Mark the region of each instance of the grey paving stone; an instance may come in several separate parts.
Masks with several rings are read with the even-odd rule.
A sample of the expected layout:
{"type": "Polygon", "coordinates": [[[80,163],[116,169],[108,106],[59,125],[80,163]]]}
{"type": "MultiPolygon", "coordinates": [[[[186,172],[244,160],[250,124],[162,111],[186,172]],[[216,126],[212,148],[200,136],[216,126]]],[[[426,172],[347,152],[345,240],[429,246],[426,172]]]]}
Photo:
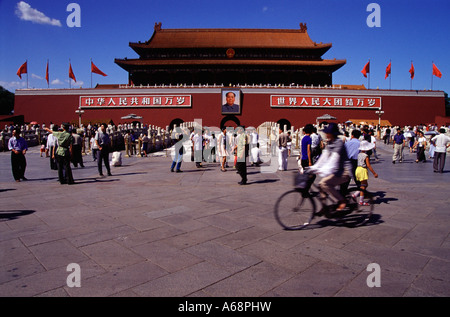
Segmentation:
{"type": "Polygon", "coordinates": [[[291,278],[293,273],[285,271],[269,263],[261,262],[216,283],[204,289],[204,292],[215,297],[249,297],[260,296],[273,289],[291,278]]]}
{"type": "Polygon", "coordinates": [[[110,296],[115,294],[119,294],[124,291],[130,290],[138,285],[143,284],[154,279],[158,278],[167,274],[168,273],[151,262],[146,261],[137,263],[121,268],[115,268],[108,272],[107,273],[99,274],[91,278],[81,280],[81,287],[68,287],[67,285],[64,287],[70,296],[85,297],[101,297],[110,296]]]}
{"type": "Polygon", "coordinates": [[[82,251],[78,249],[67,241],[63,239],[61,240],[53,241],[32,246],[29,247],[30,250],[43,266],[48,270],[60,267],[67,267],[68,264],[72,263],[76,263],[87,259],[86,255],[82,251]]]}
{"type": "Polygon", "coordinates": [[[9,152],[0,153],[0,296],[113,296],[122,297],[145,296],[176,296],[199,297],[224,296],[408,296],[449,296],[450,220],[448,188],[450,173],[437,174],[432,172],[431,163],[414,164],[415,155],[407,153],[403,164],[391,164],[392,148],[380,143],[378,150],[381,160],[373,164],[380,178],[369,178],[369,188],[376,196],[375,215],[376,220],[363,227],[349,228],[321,218],[313,225],[302,231],[284,231],[273,218],[273,206],[277,198],[292,187],[292,174],[296,168],[296,157],[289,158],[288,172],[261,173],[261,168],[249,167],[249,186],[238,186],[239,177],[231,167],[226,173],[220,172],[219,164],[205,164],[206,168],[197,171],[193,162],[183,162],[182,168],[186,173],[176,174],[169,171],[171,160],[162,153],[147,158],[125,157],[122,167],[114,168],[112,177],[98,178],[95,162],[86,159],[86,168],[73,170],[76,186],[59,185],[55,171],[49,171],[48,160],[40,158],[38,148],[31,148],[27,155],[28,165],[26,175],[30,181],[17,183],[12,179],[9,152]],[[81,265],[81,288],[68,288],[66,267],[70,262],[81,265]],[[367,287],[367,265],[374,262],[381,266],[381,288],[367,287]]]}
{"type": "Polygon", "coordinates": [[[138,255],[127,248],[114,241],[110,240],[96,243],[81,247],[80,246],[80,250],[90,258],[103,267],[107,270],[111,270],[124,267],[144,261],[144,258],[138,255]]]}
{"type": "Polygon", "coordinates": [[[174,297],[189,296],[229,276],[229,272],[213,264],[207,262],[203,262],[187,268],[183,270],[175,272],[153,280],[133,288],[132,290],[140,296],[144,296],[151,297],[155,296],[160,297],[174,297]]]}
{"type": "Polygon", "coordinates": [[[254,257],[247,255],[215,242],[207,242],[185,249],[185,251],[197,257],[214,264],[230,272],[237,272],[246,268],[254,265],[260,262],[260,260],[254,257]]]}
{"type": "Polygon", "coordinates": [[[133,251],[142,256],[151,262],[157,265],[165,270],[169,272],[175,272],[183,269],[190,266],[194,265],[203,261],[204,260],[174,247],[172,247],[161,241],[157,241],[151,243],[143,244],[133,247],[133,251]]]}
{"type": "Polygon", "coordinates": [[[321,261],[275,288],[267,292],[264,296],[277,297],[313,297],[320,296],[325,297],[334,296],[347,284],[356,277],[359,272],[354,272],[347,267],[343,267],[339,265],[325,261],[321,261]]]}

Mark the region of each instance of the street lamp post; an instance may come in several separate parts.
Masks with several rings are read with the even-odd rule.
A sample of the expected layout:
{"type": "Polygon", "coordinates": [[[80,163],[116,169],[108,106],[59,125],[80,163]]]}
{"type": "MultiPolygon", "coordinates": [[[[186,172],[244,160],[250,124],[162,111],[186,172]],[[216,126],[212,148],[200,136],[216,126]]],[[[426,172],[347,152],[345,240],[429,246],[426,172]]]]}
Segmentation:
{"type": "Polygon", "coordinates": [[[85,111],[80,108],[82,107],[80,107],[74,112],[78,114],[79,114],[79,127],[81,127],[82,121],[82,115],[84,112],[85,111]]]}
{"type": "Polygon", "coordinates": [[[378,114],[379,118],[379,126],[381,126],[381,117],[383,113],[384,115],[384,111],[381,110],[381,107],[379,111],[378,109],[375,113],[378,114]]]}

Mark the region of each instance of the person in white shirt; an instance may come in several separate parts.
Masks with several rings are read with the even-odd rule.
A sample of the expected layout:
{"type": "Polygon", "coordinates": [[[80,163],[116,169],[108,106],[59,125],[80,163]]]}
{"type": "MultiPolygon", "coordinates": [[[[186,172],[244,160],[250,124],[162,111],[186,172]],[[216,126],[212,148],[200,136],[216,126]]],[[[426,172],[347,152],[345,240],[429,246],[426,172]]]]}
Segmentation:
{"type": "Polygon", "coordinates": [[[222,127],[222,132],[218,137],[217,143],[218,145],[218,154],[221,165],[221,171],[224,172],[226,171],[225,167],[226,165],[227,151],[227,143],[228,145],[227,136],[227,132],[225,126],[223,129],[222,127]]]}
{"type": "Polygon", "coordinates": [[[322,138],[317,132],[317,128],[313,126],[313,133],[310,135],[311,139],[311,159],[313,164],[317,161],[319,157],[322,152],[323,147],[323,142],[322,138]]]}
{"type": "Polygon", "coordinates": [[[377,149],[376,142],[376,137],[374,136],[374,132],[373,130],[369,130],[369,134],[371,138],[371,139],[370,143],[374,145],[373,150],[372,148],[372,152],[374,156],[374,157],[378,163],[379,160],[376,149],[377,149]]]}
{"type": "Polygon", "coordinates": [[[443,171],[445,164],[447,148],[450,147],[450,137],[444,134],[446,130],[442,128],[438,131],[441,133],[437,135],[431,139],[431,142],[433,142],[436,148],[435,149],[433,165],[433,169],[435,173],[443,173],[443,171]]]}
{"type": "MultiPolygon", "coordinates": [[[[50,168],[53,170],[58,170],[57,165],[55,154],[58,143],[57,138],[51,133],[50,135],[49,133],[47,140],[46,149],[48,150],[50,159],[50,168]]],[[[58,127],[54,125],[53,124],[52,131],[58,131],[58,127]]]]}
{"type": "Polygon", "coordinates": [[[216,154],[217,142],[217,138],[216,138],[214,133],[213,132],[209,138],[209,146],[211,158],[214,163],[216,162],[216,154]]]}
{"type": "MultiPolygon", "coordinates": [[[[251,153],[254,147],[255,149],[257,145],[259,140],[259,136],[256,130],[253,130],[250,135],[250,151],[251,153]]],[[[250,155],[250,163],[254,164],[255,163],[257,162],[253,161],[253,157],[254,156],[250,155]]]]}
{"type": "Polygon", "coordinates": [[[417,148],[417,158],[415,162],[418,163],[421,161],[426,162],[425,152],[425,148],[427,144],[426,139],[422,131],[418,131],[418,134],[419,136],[417,140],[414,145],[415,148],[417,148]]]}
{"type": "Polygon", "coordinates": [[[256,146],[251,149],[251,155],[252,162],[251,166],[258,166],[262,163],[261,158],[261,151],[259,147],[260,147],[259,143],[257,143],[256,146]]]}
{"type": "Polygon", "coordinates": [[[203,167],[201,163],[202,163],[203,145],[203,139],[201,131],[196,131],[196,132],[192,139],[193,140],[194,156],[196,167],[199,168],[203,167]]]}
{"type": "Polygon", "coordinates": [[[95,134],[97,133],[93,133],[91,136],[90,143],[90,147],[93,157],[93,161],[95,161],[97,160],[97,156],[98,148],[97,143],[95,141],[95,134]]]}

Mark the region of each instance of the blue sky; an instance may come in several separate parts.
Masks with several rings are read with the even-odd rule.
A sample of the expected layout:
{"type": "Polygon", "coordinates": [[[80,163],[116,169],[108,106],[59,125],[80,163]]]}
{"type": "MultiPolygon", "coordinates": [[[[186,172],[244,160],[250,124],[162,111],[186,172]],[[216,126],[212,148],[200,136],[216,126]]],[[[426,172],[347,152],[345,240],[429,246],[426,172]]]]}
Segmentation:
{"type": "Polygon", "coordinates": [[[20,66],[28,60],[28,84],[30,88],[47,88],[45,69],[48,59],[50,66],[50,88],[69,88],[68,71],[70,59],[78,83],[71,83],[72,88],[81,86],[88,89],[91,85],[90,63],[91,59],[99,69],[106,73],[107,77],[93,74],[93,84],[127,84],[127,72],[114,63],[114,58],[137,58],[136,53],[128,46],[129,42],[146,41],[151,37],[155,22],[162,22],[162,28],[255,28],[298,29],[300,22],[307,23],[309,36],[315,42],[333,43],[333,47],[322,57],[328,59],[347,59],[347,64],[333,74],[333,84],[363,84],[367,87],[368,81],[360,72],[367,61],[371,59],[370,88],[389,89],[389,79],[385,80],[385,67],[392,61],[391,89],[410,89],[409,71],[412,60],[415,68],[415,76],[411,87],[418,90],[431,89],[432,60],[443,74],[442,78],[433,77],[433,89],[450,92],[450,65],[448,61],[450,49],[450,0],[398,0],[374,1],[352,0],[319,0],[313,1],[291,0],[230,0],[226,1],[208,0],[166,0],[150,1],[130,0],[126,1],[106,0],[51,1],[47,0],[0,0],[0,85],[11,91],[26,87],[26,74],[20,80],[16,73],[20,66]],[[368,5],[373,2],[380,5],[381,27],[369,28],[365,20],[371,13],[366,10],[368,5]],[[81,27],[68,27],[66,20],[71,13],[66,10],[68,5],[73,2],[80,6],[81,27]]]}

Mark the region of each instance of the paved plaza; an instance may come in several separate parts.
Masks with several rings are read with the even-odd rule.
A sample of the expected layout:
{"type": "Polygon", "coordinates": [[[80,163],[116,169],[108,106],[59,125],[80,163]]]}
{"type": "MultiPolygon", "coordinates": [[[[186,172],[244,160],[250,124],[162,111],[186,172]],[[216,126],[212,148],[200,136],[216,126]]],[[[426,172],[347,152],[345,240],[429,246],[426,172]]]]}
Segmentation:
{"type": "Polygon", "coordinates": [[[89,154],[84,156],[85,168],[73,168],[76,185],[59,185],[56,171],[50,170],[49,158],[40,157],[38,147],[31,148],[27,154],[26,181],[16,183],[12,177],[9,152],[0,152],[0,296],[26,296],[220,297],[393,296],[450,296],[450,194],[450,159],[443,174],[433,173],[431,161],[415,164],[415,156],[406,149],[404,163],[392,164],[392,147],[380,143],[378,150],[380,161],[372,163],[379,179],[369,176],[369,190],[377,196],[375,214],[367,225],[355,228],[323,218],[304,231],[283,231],[274,218],[273,207],[277,198],[292,187],[292,176],[297,166],[295,157],[289,158],[289,171],[261,172],[261,167],[248,167],[248,186],[237,185],[240,178],[231,167],[224,174],[217,163],[205,163],[205,168],[197,169],[194,162],[183,162],[182,173],[170,173],[171,158],[164,152],[153,153],[150,157],[129,157],[123,159],[123,166],[112,168],[112,176],[99,178],[96,165],[89,154]],[[66,269],[71,262],[79,265],[81,287],[69,287],[68,278],[72,271],[66,269]],[[380,287],[369,287],[368,283],[377,272],[367,268],[371,263],[378,263],[380,287]]]}

